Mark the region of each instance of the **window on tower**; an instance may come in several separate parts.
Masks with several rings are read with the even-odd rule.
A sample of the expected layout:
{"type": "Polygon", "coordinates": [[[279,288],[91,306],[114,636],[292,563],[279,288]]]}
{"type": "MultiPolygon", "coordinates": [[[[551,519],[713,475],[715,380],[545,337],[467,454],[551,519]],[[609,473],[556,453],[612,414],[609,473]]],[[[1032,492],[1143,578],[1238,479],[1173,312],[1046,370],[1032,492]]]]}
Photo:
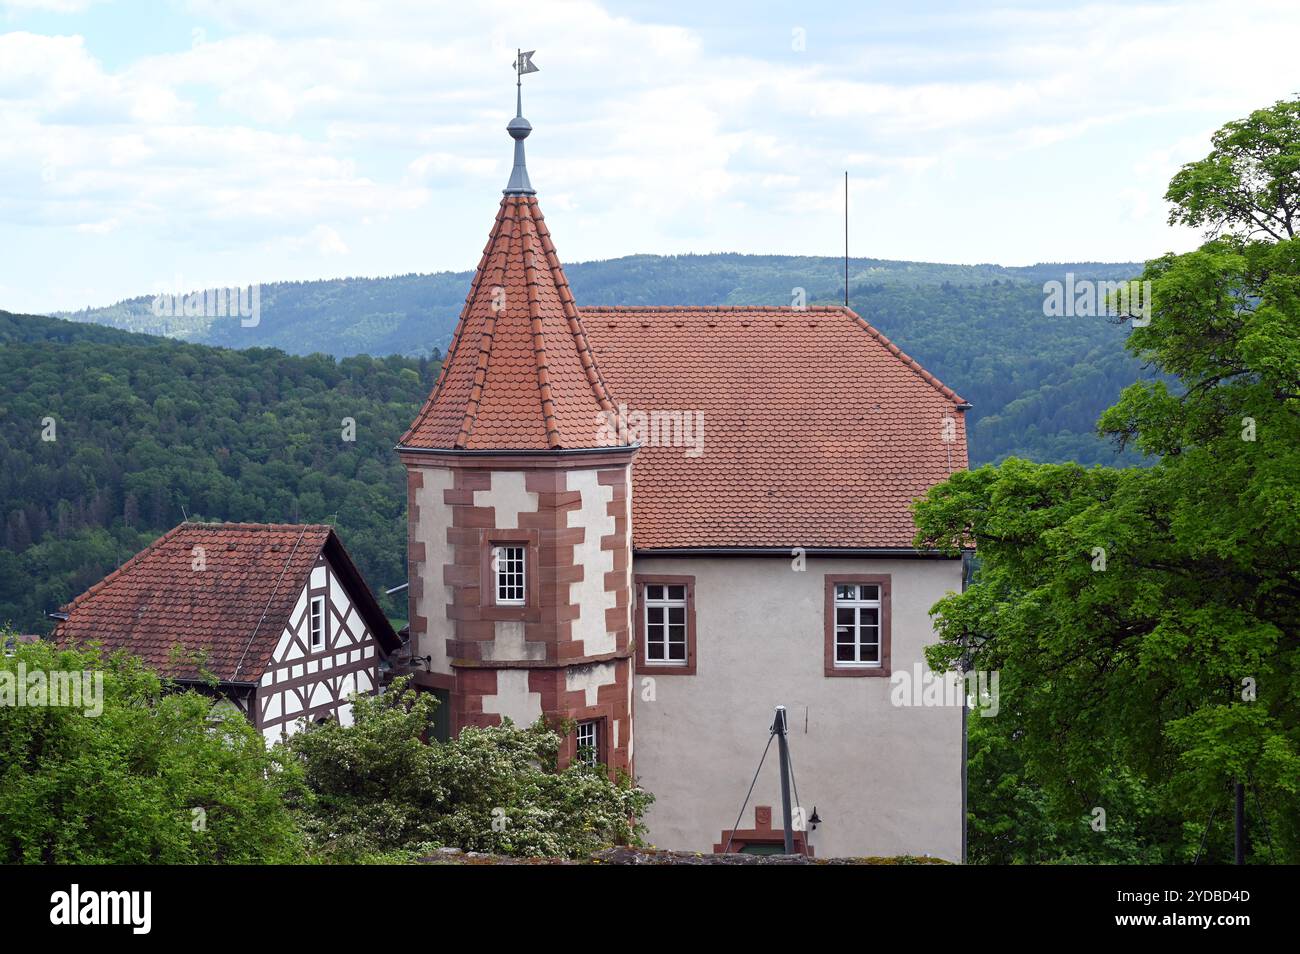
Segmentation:
{"type": "Polygon", "coordinates": [[[495,602],[499,605],[522,605],[526,602],[525,557],[526,550],[524,545],[511,544],[494,547],[493,554],[493,562],[495,574],[495,602]]]}
{"type": "Polygon", "coordinates": [[[480,568],[477,591],[479,610],[482,619],[535,621],[540,619],[541,608],[540,575],[538,571],[539,543],[538,530],[492,529],[483,533],[480,543],[480,568]]]}
{"type": "Polygon", "coordinates": [[[576,747],[575,756],[576,760],[589,765],[596,765],[603,761],[601,749],[600,724],[599,720],[585,720],[577,722],[576,733],[576,747]]]}

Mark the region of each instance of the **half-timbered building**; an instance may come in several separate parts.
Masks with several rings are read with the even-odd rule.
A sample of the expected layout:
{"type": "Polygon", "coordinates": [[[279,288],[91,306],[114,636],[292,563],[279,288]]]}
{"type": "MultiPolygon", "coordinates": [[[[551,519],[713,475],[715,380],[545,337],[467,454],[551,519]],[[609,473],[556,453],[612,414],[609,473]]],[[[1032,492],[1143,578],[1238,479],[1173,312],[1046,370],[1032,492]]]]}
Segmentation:
{"type": "Polygon", "coordinates": [[[209,692],[212,687],[248,717],[270,743],[296,731],[307,722],[335,719],[350,724],[353,696],[377,691],[380,661],[398,647],[398,638],[332,527],[321,525],[212,524],[187,522],[174,528],[65,607],[52,637],[62,643],[98,644],[106,654],[124,649],[176,683],[209,692]]]}

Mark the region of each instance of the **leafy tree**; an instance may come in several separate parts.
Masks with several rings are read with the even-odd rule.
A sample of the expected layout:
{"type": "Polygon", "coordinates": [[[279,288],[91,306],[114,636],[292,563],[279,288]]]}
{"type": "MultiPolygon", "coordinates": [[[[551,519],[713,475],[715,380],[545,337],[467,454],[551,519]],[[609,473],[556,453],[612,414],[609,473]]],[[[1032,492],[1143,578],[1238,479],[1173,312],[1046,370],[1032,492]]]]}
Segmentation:
{"type": "MultiPolygon", "coordinates": [[[[138,864],[280,863],[301,859],[301,839],[280,792],[287,776],[276,755],[267,753],[260,735],[240,713],[198,693],[169,691],[157,676],[123,654],[102,662],[93,652],[56,649],[48,643],[16,644],[0,658],[0,691],[19,692],[33,673],[102,674],[102,712],[84,696],[80,707],[0,704],[0,859],[7,863],[138,864]]],[[[12,634],[0,632],[0,643],[12,642],[12,634]]]]}
{"type": "MultiPolygon", "coordinates": [[[[1088,808],[1072,798],[1060,798],[1042,785],[1024,765],[1021,720],[1004,708],[996,718],[972,718],[969,733],[968,860],[977,864],[1151,864],[1180,862],[1194,857],[1203,830],[1185,824],[1177,808],[1161,804],[1149,784],[1124,768],[1102,770],[1096,783],[1096,804],[1088,808]]],[[[1221,826],[1215,846],[1221,849],[1221,826]]]]}
{"type": "MultiPolygon", "coordinates": [[[[1230,785],[1240,780],[1251,792],[1254,860],[1300,861],[1300,503],[1300,241],[1293,238],[1300,187],[1298,102],[1285,102],[1221,129],[1210,156],[1181,170],[1170,189],[1175,220],[1207,225],[1216,236],[1194,252],[1154,259],[1142,275],[1152,283],[1152,321],[1131,331],[1128,349],[1176,380],[1133,383],[1101,418],[1101,431],[1158,459],[1152,467],[1127,469],[1031,464],[1019,459],[953,476],[917,506],[918,542],[952,549],[977,541],[981,568],[973,586],[934,607],[942,642],[930,650],[931,664],[948,667],[968,653],[975,668],[1000,669],[1012,723],[1003,734],[1029,777],[1056,809],[1078,814],[1106,804],[1108,784],[1135,779],[1163,814],[1199,834],[1213,812],[1228,818],[1230,785]]],[[[1149,831],[1167,860],[1191,860],[1197,841],[1149,831]]]]}
{"type": "Polygon", "coordinates": [[[398,681],[382,696],[356,698],[354,724],[345,727],[334,721],[310,727],[287,741],[289,754],[301,768],[304,787],[293,801],[315,848],[326,858],[345,860],[426,852],[438,846],[521,856],[583,856],[610,844],[636,842],[642,829],[638,820],[653,799],[623,776],[612,782],[603,766],[574,764],[559,772],[556,766],[560,735],[541,722],[530,727],[467,728],[449,743],[433,742],[431,733],[437,700],[398,681]]]}
{"type": "Polygon", "coordinates": [[[1205,159],[1186,164],[1172,180],[1165,198],[1174,205],[1169,222],[1205,227],[1211,238],[1224,232],[1267,237],[1279,241],[1296,237],[1296,225],[1300,218],[1300,101],[1280,101],[1270,108],[1257,110],[1245,119],[1229,122],[1212,136],[1213,150],[1205,159]]]}

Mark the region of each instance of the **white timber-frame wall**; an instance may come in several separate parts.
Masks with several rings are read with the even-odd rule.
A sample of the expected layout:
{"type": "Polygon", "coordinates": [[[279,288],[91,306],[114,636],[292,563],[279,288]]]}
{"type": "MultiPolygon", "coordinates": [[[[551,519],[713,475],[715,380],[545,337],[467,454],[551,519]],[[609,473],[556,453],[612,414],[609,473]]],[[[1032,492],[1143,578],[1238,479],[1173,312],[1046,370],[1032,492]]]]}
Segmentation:
{"type": "Polygon", "coordinates": [[[269,744],[300,730],[305,724],[335,717],[344,725],[352,724],[352,696],[373,693],[378,685],[379,648],[346,588],[323,553],[300,593],[277,644],[270,664],[260,679],[256,696],[256,724],[269,744]],[[317,649],[311,646],[312,602],[318,599],[323,600],[323,641],[317,649]]]}

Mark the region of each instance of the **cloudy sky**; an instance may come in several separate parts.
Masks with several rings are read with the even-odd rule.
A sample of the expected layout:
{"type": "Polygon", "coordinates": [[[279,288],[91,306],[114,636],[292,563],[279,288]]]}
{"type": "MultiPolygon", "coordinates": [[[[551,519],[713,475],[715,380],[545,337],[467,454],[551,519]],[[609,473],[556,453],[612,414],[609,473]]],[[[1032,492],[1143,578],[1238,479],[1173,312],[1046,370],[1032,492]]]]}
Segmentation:
{"type": "Polygon", "coordinates": [[[563,260],[578,261],[637,253],[714,252],[840,254],[843,171],[851,172],[851,252],[863,256],[965,263],[1141,259],[1194,244],[1195,235],[1165,225],[1164,186],[1180,164],[1206,154],[1209,134],[1225,121],[1300,91],[1300,5],[1293,0],[1222,0],[1103,4],[1008,0],[1002,3],[624,2],[204,0],[111,3],[91,0],[0,0],[0,309],[35,312],[98,305],[159,290],[282,280],[469,269],[476,263],[509,171],[514,47],[535,48],[540,72],[524,79],[530,171],[563,260]]]}

